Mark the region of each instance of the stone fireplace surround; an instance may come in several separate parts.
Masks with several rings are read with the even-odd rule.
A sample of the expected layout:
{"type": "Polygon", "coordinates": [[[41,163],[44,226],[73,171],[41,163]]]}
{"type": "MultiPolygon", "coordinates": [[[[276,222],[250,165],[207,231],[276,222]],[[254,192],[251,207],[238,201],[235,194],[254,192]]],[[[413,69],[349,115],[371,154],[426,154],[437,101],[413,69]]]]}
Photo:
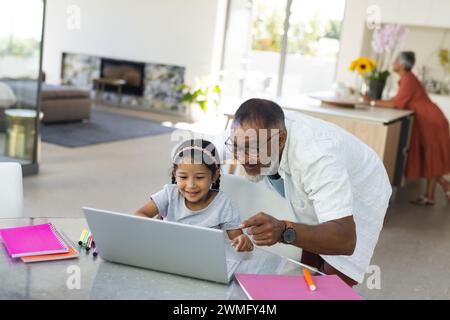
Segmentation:
{"type": "MultiPolygon", "coordinates": [[[[144,87],[142,96],[124,94],[122,98],[121,106],[140,110],[157,111],[168,113],[179,116],[186,116],[186,111],[184,106],[181,101],[181,94],[175,88],[184,82],[185,67],[145,62],[144,77],[143,83],[144,87]]],[[[84,54],[72,53],[63,52],[62,56],[61,75],[61,83],[75,86],[81,89],[90,90],[92,95],[94,95],[93,79],[100,77],[100,71],[102,58],[111,59],[110,57],[103,57],[84,54]]],[[[111,101],[112,105],[116,100],[115,94],[107,92],[105,95],[106,102],[111,101]]]]}

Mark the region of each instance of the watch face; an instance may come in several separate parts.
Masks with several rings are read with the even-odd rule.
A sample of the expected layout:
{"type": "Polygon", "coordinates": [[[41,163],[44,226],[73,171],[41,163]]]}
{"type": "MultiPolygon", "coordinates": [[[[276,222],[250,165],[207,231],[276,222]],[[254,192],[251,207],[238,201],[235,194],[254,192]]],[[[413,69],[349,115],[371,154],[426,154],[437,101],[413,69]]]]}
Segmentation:
{"type": "Polygon", "coordinates": [[[296,237],[295,229],[289,228],[285,230],[283,234],[283,241],[288,244],[289,244],[295,241],[296,237]]]}

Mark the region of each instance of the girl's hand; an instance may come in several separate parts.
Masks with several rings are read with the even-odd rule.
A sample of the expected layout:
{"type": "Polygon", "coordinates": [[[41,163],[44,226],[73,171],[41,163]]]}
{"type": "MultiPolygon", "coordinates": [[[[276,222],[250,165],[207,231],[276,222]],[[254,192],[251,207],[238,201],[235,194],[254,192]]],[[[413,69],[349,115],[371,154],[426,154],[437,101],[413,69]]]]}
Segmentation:
{"type": "Polygon", "coordinates": [[[236,237],[232,240],[231,241],[232,246],[234,247],[236,251],[240,252],[245,251],[252,251],[253,249],[253,244],[251,240],[244,234],[242,234],[236,237]]]}

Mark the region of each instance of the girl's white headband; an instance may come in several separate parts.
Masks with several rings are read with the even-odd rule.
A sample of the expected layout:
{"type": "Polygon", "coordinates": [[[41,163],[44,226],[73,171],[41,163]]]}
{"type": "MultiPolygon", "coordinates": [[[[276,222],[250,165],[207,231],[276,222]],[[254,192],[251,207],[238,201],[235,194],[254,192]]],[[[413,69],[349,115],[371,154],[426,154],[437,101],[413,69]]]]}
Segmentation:
{"type": "Polygon", "coordinates": [[[217,165],[217,161],[216,159],[209,150],[196,146],[189,146],[180,150],[175,154],[174,161],[176,160],[180,153],[184,153],[186,151],[192,150],[196,150],[201,152],[205,154],[211,159],[213,164],[217,165]]]}

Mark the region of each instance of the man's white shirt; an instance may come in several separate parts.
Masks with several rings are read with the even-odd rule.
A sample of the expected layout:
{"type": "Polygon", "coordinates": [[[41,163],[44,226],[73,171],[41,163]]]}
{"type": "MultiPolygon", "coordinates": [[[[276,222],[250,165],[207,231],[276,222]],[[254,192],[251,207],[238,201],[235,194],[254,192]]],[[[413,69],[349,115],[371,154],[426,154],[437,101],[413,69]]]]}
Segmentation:
{"type": "Polygon", "coordinates": [[[284,180],[285,196],[290,203],[299,223],[314,225],[353,215],[356,226],[357,241],[354,253],[350,256],[342,256],[321,255],[323,259],[335,268],[358,282],[362,282],[371,259],[381,231],[392,190],[387,173],[382,162],[376,153],[371,148],[343,129],[331,123],[305,115],[299,112],[286,112],[287,141],[280,161],[279,174],[284,180]]]}

